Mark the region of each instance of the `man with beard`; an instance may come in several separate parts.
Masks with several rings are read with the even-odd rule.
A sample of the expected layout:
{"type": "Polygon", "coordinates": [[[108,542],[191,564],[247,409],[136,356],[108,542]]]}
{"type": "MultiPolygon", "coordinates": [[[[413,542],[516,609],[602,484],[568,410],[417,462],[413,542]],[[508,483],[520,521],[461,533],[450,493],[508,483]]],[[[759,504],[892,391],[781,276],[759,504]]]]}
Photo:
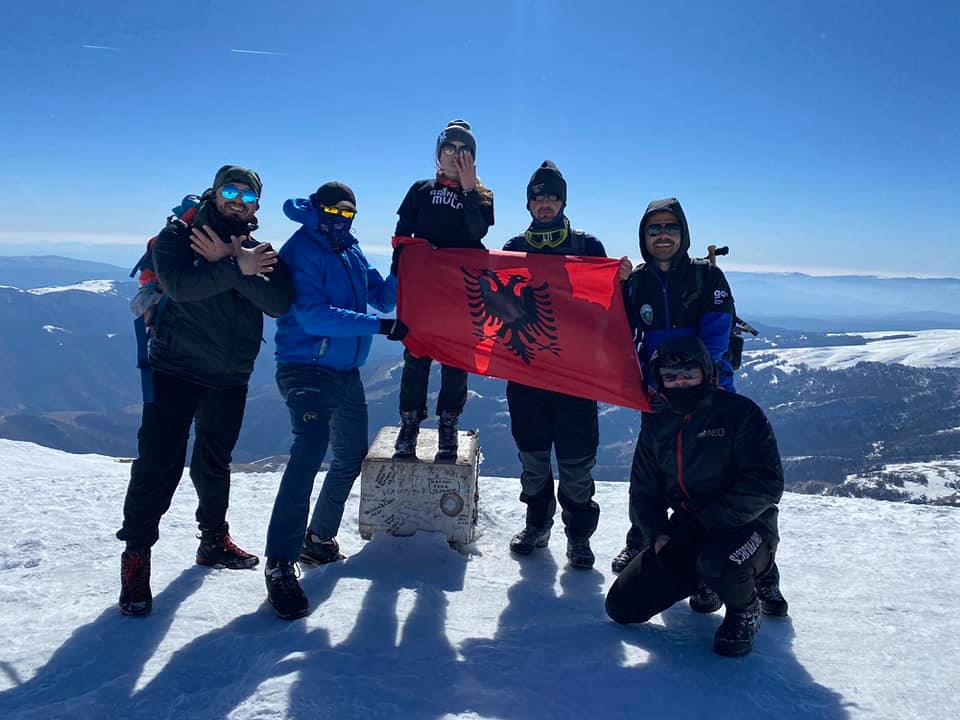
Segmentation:
{"type": "MultiPolygon", "coordinates": [[[[634,270],[623,287],[627,314],[631,324],[639,358],[649,385],[654,388],[657,381],[649,367],[650,358],[667,339],[694,336],[702,341],[716,370],[720,386],[731,393],[735,392],[732,367],[726,356],[734,320],[733,297],[723,272],[706,260],[689,257],[690,232],[683,208],[675,197],[649,203],[639,226],[640,250],[645,263],[634,270]]],[[[621,572],[652,540],[643,536],[631,495],[630,516],[631,525],[624,547],[611,563],[613,572],[621,572]]],[[[765,600],[764,612],[786,616],[788,607],[779,589],[779,571],[775,564],[759,584],[765,600]]],[[[690,598],[690,607],[703,614],[720,608],[721,600],[706,584],[690,598]]],[[[661,417],[657,415],[645,415],[642,424],[657,423],[661,417]]]]}
{"type": "Polygon", "coordinates": [[[652,543],[623,570],[606,597],[607,614],[618,623],[642,623],[695,592],[702,581],[715,590],[727,612],[714,640],[715,653],[739,657],[750,652],[763,608],[756,581],[773,567],[778,541],[778,505],[783,489],[783,473],[775,436],[761,409],[748,398],[718,388],[714,382],[714,366],[707,348],[697,337],[685,336],[665,340],[651,358],[650,369],[658,391],[653,403],[658,422],[643,422],[631,473],[631,503],[641,528],[652,543]]]}
{"type": "MultiPolygon", "coordinates": [[[[591,472],[595,464],[599,440],[597,401],[540,389],[510,381],[507,385],[507,397],[513,436],[517,445],[522,466],[520,499],[527,505],[525,528],[510,540],[510,550],[523,556],[548,545],[558,497],[567,538],[567,557],[574,568],[591,568],[596,560],[588,541],[598,524],[599,508],[593,499],[595,488],[591,472]],[[556,450],[559,482],[555,495],[551,456],[551,447],[556,450]]],[[[603,246],[594,236],[572,228],[564,212],[567,196],[566,182],[556,165],[548,159],[536,170],[527,186],[527,208],[533,218],[529,229],[505,243],[504,250],[531,253],[607,257],[603,246]]],[[[629,262],[624,257],[621,280],[625,279],[630,270],[629,262]]]]}
{"type": "Polygon", "coordinates": [[[150,356],[154,388],[153,400],[144,403],[142,423],[138,435],[138,457],[133,463],[125,501],[123,525],[116,536],[127,543],[121,559],[120,611],[129,615],[146,615],[153,607],[150,587],[151,547],[157,542],[160,517],[167,511],[182,474],[191,424],[196,429],[190,472],[199,499],[196,517],[200,531],[196,562],[201,565],[237,569],[255,567],[259,559],[234,544],[225,519],[229,497],[231,455],[237,440],[244,412],[248,381],[262,341],[263,313],[276,317],[286,311],[294,296],[288,271],[269,244],[258,244],[252,238],[262,185],[258,174],[241,166],[222,166],[189,224],[173,216],[153,245],[154,266],[165,297],[155,311],[150,356]]]}

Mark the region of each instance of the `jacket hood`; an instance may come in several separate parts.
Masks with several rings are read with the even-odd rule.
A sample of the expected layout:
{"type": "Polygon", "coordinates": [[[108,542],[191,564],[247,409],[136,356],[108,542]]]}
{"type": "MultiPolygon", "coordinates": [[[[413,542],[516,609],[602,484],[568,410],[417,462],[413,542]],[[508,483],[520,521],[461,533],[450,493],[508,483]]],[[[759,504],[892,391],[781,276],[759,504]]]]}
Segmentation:
{"type": "Polygon", "coordinates": [[[342,251],[357,241],[354,235],[349,234],[349,240],[338,245],[318,228],[321,220],[319,210],[309,198],[290,198],[284,202],[283,209],[284,214],[291,220],[300,224],[309,232],[312,237],[319,240],[334,251],[342,251]]]}
{"type": "Polygon", "coordinates": [[[685,355],[700,365],[703,372],[706,384],[710,382],[714,371],[714,365],[709,352],[705,345],[699,337],[692,335],[670,337],[663,341],[651,357],[650,368],[659,386],[659,368],[664,365],[665,358],[674,355],[685,355]]]}
{"type": "Polygon", "coordinates": [[[675,268],[683,258],[687,258],[690,246],[690,235],[687,220],[681,205],[676,198],[667,198],[650,202],[641,220],[639,227],[639,242],[641,254],[646,263],[651,264],[655,262],[654,258],[650,255],[647,249],[645,232],[649,216],[660,211],[671,212],[676,216],[681,227],[681,244],[678,251],[671,261],[671,269],[675,268]]]}

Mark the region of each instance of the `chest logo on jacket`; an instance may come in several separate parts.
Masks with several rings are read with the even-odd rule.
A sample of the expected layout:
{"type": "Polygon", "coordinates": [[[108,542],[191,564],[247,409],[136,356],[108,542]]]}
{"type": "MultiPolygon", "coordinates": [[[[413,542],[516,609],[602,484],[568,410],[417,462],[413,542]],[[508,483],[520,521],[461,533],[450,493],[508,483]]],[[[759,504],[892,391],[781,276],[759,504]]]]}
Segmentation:
{"type": "Polygon", "coordinates": [[[447,205],[456,210],[462,209],[462,203],[458,197],[458,193],[445,187],[431,189],[432,204],[437,205],[447,205]]]}
{"type": "Polygon", "coordinates": [[[654,312],[652,306],[648,304],[644,304],[640,310],[640,316],[642,321],[647,325],[652,325],[653,321],[654,312]]]}
{"type": "Polygon", "coordinates": [[[475,326],[474,335],[480,340],[492,340],[505,347],[524,362],[530,364],[535,358],[538,351],[548,351],[559,357],[561,349],[558,343],[558,334],[547,281],[535,286],[532,278],[514,273],[503,279],[493,269],[481,268],[473,272],[461,266],[465,283],[467,304],[475,326]]]}
{"type": "Polygon", "coordinates": [[[727,292],[723,290],[715,290],[714,293],[714,305],[722,305],[725,301],[728,296],[727,292]]]}
{"type": "Polygon", "coordinates": [[[697,434],[697,438],[701,439],[708,438],[721,438],[725,437],[725,429],[721,427],[719,428],[713,428],[705,429],[701,431],[697,434]]]}

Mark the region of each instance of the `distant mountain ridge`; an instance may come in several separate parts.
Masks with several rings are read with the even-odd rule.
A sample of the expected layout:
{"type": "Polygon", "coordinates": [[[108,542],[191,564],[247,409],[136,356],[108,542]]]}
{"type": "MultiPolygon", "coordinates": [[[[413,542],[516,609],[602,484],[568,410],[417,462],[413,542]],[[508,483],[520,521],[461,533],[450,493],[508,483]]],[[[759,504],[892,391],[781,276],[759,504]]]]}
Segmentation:
{"type": "MultiPolygon", "coordinates": [[[[897,499],[896,482],[924,476],[920,472],[883,475],[884,464],[937,462],[957,456],[956,433],[947,431],[960,426],[960,333],[952,331],[841,335],[816,329],[791,330],[774,316],[769,323],[755,321],[763,335],[748,341],[746,364],[737,379],[738,389],[766,409],[779,435],[790,486],[808,492],[830,491],[842,485],[846,491],[897,499]],[[934,358],[916,368],[889,362],[920,362],[910,358],[934,358]],[[875,480],[846,482],[853,476],[875,480]]],[[[16,340],[0,345],[0,437],[27,441],[74,452],[95,452],[125,457],[136,454],[136,432],[140,417],[140,392],[129,299],[138,287],[128,278],[101,283],[86,275],[100,268],[65,264],[76,272],[68,286],[56,288],[52,278],[37,273],[32,291],[0,286],[0,335],[16,340]]],[[[263,345],[252,380],[244,425],[234,459],[242,463],[287,453],[290,442],[288,413],[274,384],[273,321],[266,319],[263,345]]],[[[485,473],[515,476],[520,472],[501,380],[472,376],[463,426],[480,428],[485,473]]],[[[383,425],[396,424],[402,347],[377,336],[364,374],[372,434],[383,425]]],[[[626,480],[640,423],[638,412],[604,405],[601,416],[601,448],[594,476],[602,480],[626,480]]],[[[735,276],[736,287],[750,294],[749,282],[735,276]]],[[[432,377],[430,405],[434,404],[439,378],[432,377]]],[[[754,321],[756,317],[738,305],[741,314],[754,321]]],[[[914,501],[923,493],[899,493],[914,501]]]]}

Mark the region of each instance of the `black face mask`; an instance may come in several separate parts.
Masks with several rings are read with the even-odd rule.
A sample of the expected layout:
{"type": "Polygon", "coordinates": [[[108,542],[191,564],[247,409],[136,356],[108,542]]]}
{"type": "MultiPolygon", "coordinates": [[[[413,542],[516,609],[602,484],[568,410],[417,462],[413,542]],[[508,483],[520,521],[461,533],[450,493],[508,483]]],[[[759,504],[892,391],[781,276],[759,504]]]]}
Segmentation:
{"type": "Polygon", "coordinates": [[[679,388],[664,388],[660,391],[666,400],[667,405],[670,410],[678,414],[685,415],[692,413],[695,409],[705,394],[707,386],[706,382],[702,382],[701,384],[693,387],[679,388]]]}

